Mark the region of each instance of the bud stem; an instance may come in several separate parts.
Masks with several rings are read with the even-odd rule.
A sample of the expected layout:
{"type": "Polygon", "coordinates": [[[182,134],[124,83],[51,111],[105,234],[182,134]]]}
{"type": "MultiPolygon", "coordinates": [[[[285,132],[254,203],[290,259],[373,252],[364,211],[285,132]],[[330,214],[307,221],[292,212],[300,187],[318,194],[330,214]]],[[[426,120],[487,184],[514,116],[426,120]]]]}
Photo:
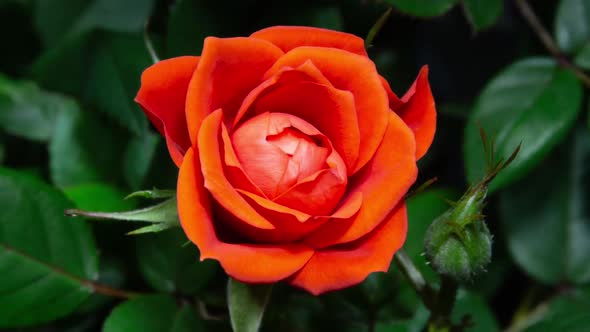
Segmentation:
{"type": "Polygon", "coordinates": [[[437,295],[435,308],[431,312],[428,325],[429,327],[428,331],[449,331],[453,325],[450,319],[450,316],[455,303],[456,296],[458,288],[458,284],[452,279],[441,274],[441,284],[440,289],[437,295]]]}
{"type": "Polygon", "coordinates": [[[402,248],[394,255],[395,262],[398,267],[414,289],[428,309],[432,311],[434,308],[434,292],[432,288],[425,280],[421,273],[414,264],[404,249],[402,248]]]}

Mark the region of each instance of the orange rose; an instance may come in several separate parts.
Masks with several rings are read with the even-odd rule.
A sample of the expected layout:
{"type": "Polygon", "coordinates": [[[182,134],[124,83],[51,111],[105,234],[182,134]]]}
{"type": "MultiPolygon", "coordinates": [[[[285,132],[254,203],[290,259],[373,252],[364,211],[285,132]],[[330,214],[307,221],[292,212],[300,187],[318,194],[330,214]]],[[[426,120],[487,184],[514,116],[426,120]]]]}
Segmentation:
{"type": "Polygon", "coordinates": [[[160,62],[145,70],[136,100],[165,138],[171,157],[180,168],[177,188],[178,208],[181,224],[189,239],[199,247],[202,259],[217,259],[229,275],[244,282],[269,283],[282,280],[317,294],[358,284],[374,271],[387,271],[393,255],[404,243],[407,227],[406,207],[403,198],[417,176],[416,160],[424,154],[431,144],[435,132],[436,114],[425,66],[404,98],[398,99],[368,57],[362,39],[346,33],[307,27],[270,27],[243,38],[206,38],[201,56],[178,57],[160,62]]]}

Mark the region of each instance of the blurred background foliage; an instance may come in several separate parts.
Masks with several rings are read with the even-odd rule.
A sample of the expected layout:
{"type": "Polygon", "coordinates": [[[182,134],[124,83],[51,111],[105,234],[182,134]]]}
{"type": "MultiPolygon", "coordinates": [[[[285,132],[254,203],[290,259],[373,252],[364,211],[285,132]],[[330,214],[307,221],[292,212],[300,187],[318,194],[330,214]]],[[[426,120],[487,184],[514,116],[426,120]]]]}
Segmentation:
{"type": "MultiPolygon", "coordinates": [[[[364,37],[379,17],[392,5],[393,13],[367,51],[397,93],[406,92],[423,63],[430,65],[430,79],[439,114],[437,135],[431,151],[420,163],[420,183],[435,176],[439,180],[432,188],[409,199],[410,227],[405,248],[429,281],[439,282],[421,254],[425,227],[484,172],[484,157],[477,129],[480,125],[495,139],[498,155],[505,157],[521,142],[523,147],[516,161],[492,183],[490,200],[486,210],[488,225],[494,235],[493,259],[486,274],[463,286],[453,316],[475,331],[590,331],[590,134],[588,126],[588,82],[583,71],[590,69],[590,0],[532,0],[532,8],[557,48],[549,52],[523,17],[523,0],[312,0],[214,0],[0,0],[0,198],[0,331],[229,331],[225,294],[226,277],[215,262],[197,262],[198,252],[178,229],[134,237],[125,236],[129,226],[111,222],[91,222],[63,217],[65,207],[105,211],[126,210],[147,204],[139,199],[122,200],[127,193],[138,189],[175,187],[176,169],[169,159],[163,141],[133,101],[142,71],[153,62],[145,42],[148,38],[160,59],[189,54],[199,55],[205,36],[243,36],[271,25],[309,25],[345,31],[364,37]],[[102,286],[132,291],[108,292],[102,286]]],[[[284,285],[275,287],[262,331],[420,331],[429,314],[394,265],[388,274],[374,274],[357,287],[316,297],[284,285]]]]}

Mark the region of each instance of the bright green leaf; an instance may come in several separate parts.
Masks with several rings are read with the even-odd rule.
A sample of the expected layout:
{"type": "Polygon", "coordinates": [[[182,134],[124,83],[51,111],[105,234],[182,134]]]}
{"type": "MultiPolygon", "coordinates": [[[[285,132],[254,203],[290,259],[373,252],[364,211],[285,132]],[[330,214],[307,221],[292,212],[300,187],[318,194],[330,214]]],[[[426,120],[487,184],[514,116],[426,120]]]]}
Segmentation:
{"type": "Polygon", "coordinates": [[[41,90],[36,84],[26,81],[14,81],[0,75],[0,128],[10,134],[28,139],[39,141],[46,141],[52,136],[58,114],[63,109],[69,107],[69,100],[61,96],[41,90]]]}
{"type": "Polygon", "coordinates": [[[572,73],[558,67],[553,60],[545,58],[532,58],[517,62],[503,71],[490,82],[480,95],[475,108],[471,115],[465,132],[464,155],[467,177],[471,183],[481,180],[485,171],[485,158],[479,131],[479,126],[483,127],[487,135],[495,140],[497,157],[507,159],[511,154],[520,143],[521,148],[517,158],[490,183],[490,192],[505,186],[525,175],[534,167],[559,143],[563,140],[575,121],[580,108],[582,89],[580,84],[572,73]]]}
{"type": "Polygon", "coordinates": [[[442,15],[453,7],[459,0],[386,0],[387,3],[391,4],[395,8],[407,14],[418,16],[435,16],[442,15]]]}
{"type": "Polygon", "coordinates": [[[272,285],[260,285],[248,284],[237,281],[229,277],[227,290],[228,306],[233,332],[255,332],[259,331],[260,326],[272,289],[272,285]]]}
{"type": "Polygon", "coordinates": [[[494,24],[502,13],[503,5],[503,0],[464,0],[463,5],[465,12],[467,18],[475,31],[487,28],[494,24]]]}
{"type": "Polygon", "coordinates": [[[68,198],[74,202],[77,208],[84,210],[95,211],[121,211],[133,209],[135,205],[132,201],[124,199],[125,195],[119,190],[109,185],[98,183],[88,183],[64,188],[64,192],[68,198]]]}
{"type": "Polygon", "coordinates": [[[172,293],[195,294],[207,284],[216,273],[216,263],[211,260],[199,261],[199,252],[194,245],[183,245],[188,241],[181,229],[176,228],[163,232],[136,237],[136,250],[140,271],[148,283],[155,289],[162,292],[172,293]]]}
{"type": "Polygon", "coordinates": [[[172,297],[168,295],[151,295],[135,298],[127,301],[117,306],[110,314],[107,318],[103,326],[102,332],[128,332],[132,331],[153,332],[169,331],[170,332],[197,332],[206,330],[204,324],[198,316],[197,310],[187,303],[179,303],[172,297]]]}
{"type": "Polygon", "coordinates": [[[590,135],[586,129],[579,128],[568,142],[562,146],[542,165],[528,176],[500,194],[500,211],[510,251],[516,262],[530,275],[543,282],[555,284],[562,282],[586,283],[590,281],[590,209],[588,203],[590,195],[590,135]]]}
{"type": "Polygon", "coordinates": [[[0,169],[0,271],[2,271],[2,281],[0,285],[0,327],[13,327],[34,325],[57,319],[70,313],[89,297],[92,290],[83,283],[83,279],[95,280],[98,276],[97,250],[88,225],[83,222],[73,222],[64,217],[63,211],[72,205],[61,193],[31,176],[5,169],[0,169]]]}
{"type": "Polygon", "coordinates": [[[571,54],[577,54],[586,44],[590,42],[590,25],[587,23],[590,22],[590,2],[586,0],[561,0],[556,14],[555,33],[558,44],[562,50],[571,54]]]}

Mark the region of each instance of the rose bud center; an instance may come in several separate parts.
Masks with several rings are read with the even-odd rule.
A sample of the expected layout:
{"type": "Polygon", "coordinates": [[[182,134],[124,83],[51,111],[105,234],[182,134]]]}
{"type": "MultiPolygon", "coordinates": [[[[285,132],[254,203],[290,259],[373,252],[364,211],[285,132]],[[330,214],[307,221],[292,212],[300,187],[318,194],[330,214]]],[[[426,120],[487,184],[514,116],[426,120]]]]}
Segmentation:
{"type": "Polygon", "coordinates": [[[328,213],[335,207],[345,190],[347,178],[346,173],[346,168],[342,159],[332,147],[330,141],[313,126],[304,120],[293,115],[273,112],[261,114],[250,119],[240,126],[232,135],[232,142],[237,156],[245,172],[252,182],[270,199],[290,207],[306,212],[315,214],[328,213]]]}

